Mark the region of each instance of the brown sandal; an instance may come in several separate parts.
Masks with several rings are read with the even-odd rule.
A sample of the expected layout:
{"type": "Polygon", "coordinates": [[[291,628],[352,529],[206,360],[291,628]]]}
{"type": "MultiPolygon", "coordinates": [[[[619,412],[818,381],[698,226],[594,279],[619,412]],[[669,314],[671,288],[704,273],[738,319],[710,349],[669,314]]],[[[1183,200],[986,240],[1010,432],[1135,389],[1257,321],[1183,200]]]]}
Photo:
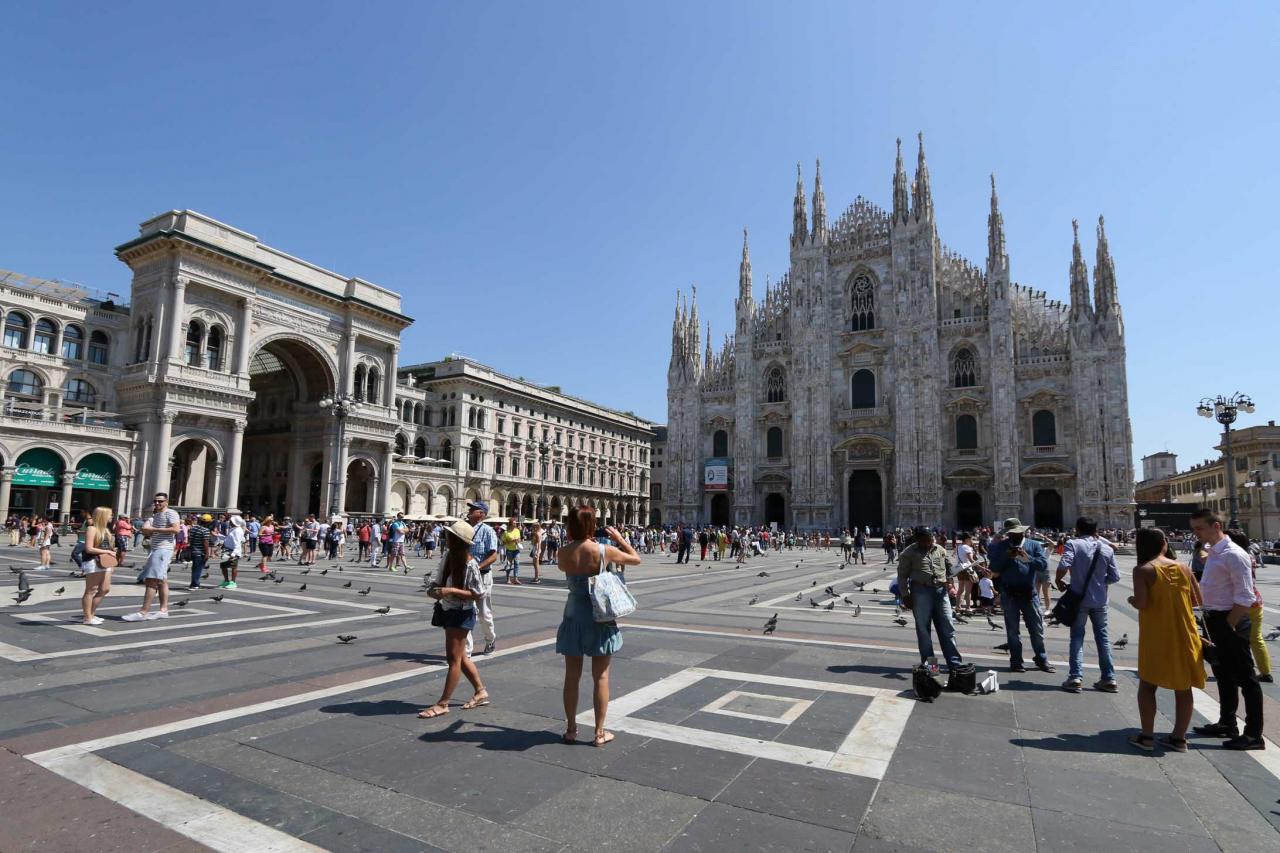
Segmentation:
{"type": "Polygon", "coordinates": [[[447,704],[440,704],[438,703],[430,707],[419,712],[417,717],[421,719],[429,719],[445,715],[450,712],[447,704]]]}
{"type": "Polygon", "coordinates": [[[602,747],[615,739],[614,733],[605,731],[596,734],[594,741],[594,747],[602,747]]]}
{"type": "Polygon", "coordinates": [[[462,705],[463,710],[470,710],[479,707],[488,706],[491,704],[489,696],[486,691],[472,696],[472,699],[462,705]]]}
{"type": "Polygon", "coordinates": [[[567,745],[572,745],[577,743],[577,739],[576,735],[577,731],[577,726],[567,726],[561,742],[567,745]]]}

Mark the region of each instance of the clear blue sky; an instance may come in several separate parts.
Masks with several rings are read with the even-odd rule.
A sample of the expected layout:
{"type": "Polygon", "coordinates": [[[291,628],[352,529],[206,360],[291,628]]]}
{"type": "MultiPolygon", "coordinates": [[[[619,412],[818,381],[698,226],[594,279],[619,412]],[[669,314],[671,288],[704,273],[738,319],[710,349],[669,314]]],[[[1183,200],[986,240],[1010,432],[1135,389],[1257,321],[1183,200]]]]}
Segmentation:
{"type": "Polygon", "coordinates": [[[987,172],[997,173],[1015,279],[1067,298],[1072,217],[1080,218],[1092,267],[1092,222],[1105,213],[1127,324],[1135,457],[1168,447],[1189,464],[1209,455],[1215,428],[1192,411],[1201,395],[1245,389],[1260,403],[1252,424],[1280,415],[1270,337],[1274,294],[1279,5],[1257,4],[958,4],[751,3],[735,2],[431,3],[6,3],[0,146],[0,267],[122,292],[129,278],[111,248],[135,235],[138,222],[167,208],[196,208],[293,254],[400,291],[417,322],[406,336],[404,359],[429,360],[453,351],[659,421],[666,419],[665,380],[674,292],[695,283],[717,341],[731,324],[742,226],[750,226],[757,288],[786,270],[795,161],[821,159],[833,218],[859,194],[889,205],[895,137],[924,131],[942,239],[980,265],[986,258],[987,172]]]}

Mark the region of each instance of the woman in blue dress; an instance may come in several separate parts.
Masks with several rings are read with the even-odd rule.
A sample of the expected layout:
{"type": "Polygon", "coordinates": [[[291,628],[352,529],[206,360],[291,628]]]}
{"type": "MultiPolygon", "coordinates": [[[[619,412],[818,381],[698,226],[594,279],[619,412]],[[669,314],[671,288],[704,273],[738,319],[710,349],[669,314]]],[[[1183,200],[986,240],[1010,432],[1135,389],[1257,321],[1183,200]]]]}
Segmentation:
{"type": "Polygon", "coordinates": [[[640,564],[640,557],[623,535],[611,527],[604,531],[613,545],[601,544],[595,541],[596,517],[594,509],[588,506],[580,506],[570,510],[566,520],[567,533],[572,540],[558,549],[557,566],[566,574],[569,592],[556,641],[556,652],[566,657],[563,698],[566,720],[565,744],[576,743],[577,727],[576,722],[580,682],[584,656],[591,658],[595,720],[594,746],[600,747],[613,740],[615,736],[604,728],[609,696],[608,673],[612,654],[622,647],[622,637],[615,622],[595,622],[589,592],[590,578],[603,570],[608,562],[624,566],[640,564]]]}

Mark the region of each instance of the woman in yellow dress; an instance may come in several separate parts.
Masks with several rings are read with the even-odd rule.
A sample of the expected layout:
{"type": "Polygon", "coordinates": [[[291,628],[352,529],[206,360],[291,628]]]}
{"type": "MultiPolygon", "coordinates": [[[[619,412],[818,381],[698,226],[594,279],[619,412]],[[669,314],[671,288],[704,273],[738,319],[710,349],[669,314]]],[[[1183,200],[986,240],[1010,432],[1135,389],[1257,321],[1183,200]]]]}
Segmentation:
{"type": "Polygon", "coordinates": [[[1157,687],[1175,691],[1175,720],[1172,732],[1158,742],[1167,750],[1187,752],[1186,732],[1193,712],[1193,688],[1205,687],[1201,640],[1191,608],[1202,604],[1199,587],[1190,569],[1174,560],[1163,532],[1154,528],[1141,528],[1136,535],[1137,566],[1134,571],[1134,594],[1127,601],[1139,611],[1139,676],[1138,703],[1142,732],[1128,739],[1130,744],[1145,751],[1152,751],[1155,745],[1154,730],[1157,687]]]}

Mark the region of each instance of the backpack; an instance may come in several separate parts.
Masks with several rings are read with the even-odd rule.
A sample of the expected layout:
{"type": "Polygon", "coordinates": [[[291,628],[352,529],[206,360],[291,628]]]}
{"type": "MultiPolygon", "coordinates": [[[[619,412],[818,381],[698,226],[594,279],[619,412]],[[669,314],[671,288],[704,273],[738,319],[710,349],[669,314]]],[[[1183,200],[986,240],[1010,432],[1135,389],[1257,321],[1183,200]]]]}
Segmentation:
{"type": "Polygon", "coordinates": [[[912,674],[913,690],[917,699],[924,702],[931,702],[942,694],[942,687],[932,673],[927,665],[922,664],[915,667],[912,674]]]}
{"type": "Polygon", "coordinates": [[[950,672],[946,688],[947,692],[958,692],[966,694],[973,694],[976,690],[976,666],[972,663],[964,663],[950,672]]]}

